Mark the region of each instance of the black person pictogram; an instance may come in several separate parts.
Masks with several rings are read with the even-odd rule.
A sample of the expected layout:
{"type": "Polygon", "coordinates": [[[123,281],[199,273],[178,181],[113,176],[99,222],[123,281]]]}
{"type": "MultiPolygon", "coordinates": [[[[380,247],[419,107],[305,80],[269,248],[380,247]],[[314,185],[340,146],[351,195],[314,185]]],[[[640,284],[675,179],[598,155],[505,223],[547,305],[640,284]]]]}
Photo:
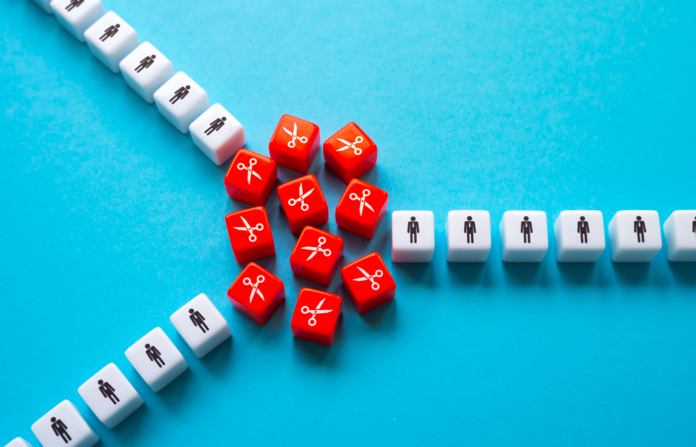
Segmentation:
{"type": "Polygon", "coordinates": [[[637,239],[638,243],[643,243],[645,242],[644,233],[648,231],[647,230],[645,222],[643,221],[642,220],[641,216],[637,216],[635,221],[634,222],[634,233],[637,233],[637,239]]]}
{"type": "Polygon", "coordinates": [[[85,0],[70,0],[70,3],[66,6],[65,10],[69,12],[75,8],[79,7],[84,1],[85,0]]]}
{"type": "Polygon", "coordinates": [[[187,86],[179,88],[175,93],[173,97],[168,101],[172,103],[173,104],[174,104],[179,100],[183,100],[188,94],[191,87],[188,84],[187,86]]]}
{"type": "Polygon", "coordinates": [[[532,222],[530,221],[528,216],[524,216],[524,220],[521,223],[521,233],[523,233],[524,239],[524,243],[531,243],[531,233],[533,233],[533,231],[532,222]]]}
{"type": "Polygon", "coordinates": [[[153,56],[147,56],[143,59],[140,62],[140,63],[135,69],[136,72],[139,73],[144,69],[145,69],[149,68],[154,62],[155,57],[156,59],[156,55],[151,55],[153,56]]]}
{"type": "Polygon", "coordinates": [[[51,420],[52,423],[51,427],[54,433],[57,437],[61,437],[66,444],[70,442],[72,439],[67,431],[68,427],[62,420],[52,417],[51,420]]]}
{"type": "Polygon", "coordinates": [[[224,126],[225,122],[227,118],[226,117],[222,117],[217,119],[210,123],[210,127],[205,131],[206,135],[210,135],[215,131],[217,131],[224,126]]]}
{"type": "Polygon", "coordinates": [[[121,400],[115,395],[115,390],[111,384],[102,380],[99,380],[98,383],[100,385],[99,389],[104,398],[109,398],[115,406],[121,400]]]}
{"type": "Polygon", "coordinates": [[[696,216],[695,219],[693,223],[692,224],[692,232],[696,233],[696,216]]]}
{"type": "Polygon", "coordinates": [[[155,362],[161,369],[165,364],[165,363],[161,357],[161,353],[156,347],[152,346],[152,347],[148,344],[145,345],[147,355],[150,360],[155,362]]]}
{"type": "Polygon", "coordinates": [[[584,243],[588,243],[588,239],[586,235],[590,233],[589,223],[586,221],[584,216],[580,216],[580,221],[578,221],[577,227],[577,231],[580,235],[581,244],[584,243]]]}
{"type": "Polygon", "coordinates": [[[192,322],[194,326],[199,327],[202,331],[204,333],[210,329],[208,327],[204,322],[205,319],[199,311],[194,311],[194,309],[189,309],[190,317],[189,317],[192,322]]]}
{"type": "Polygon", "coordinates": [[[419,232],[419,225],[417,221],[415,216],[412,216],[410,221],[408,222],[408,226],[407,231],[410,235],[410,243],[417,243],[417,235],[419,232]]]}
{"type": "Polygon", "coordinates": [[[120,24],[116,24],[109,27],[105,30],[103,35],[99,38],[102,42],[106,41],[108,38],[112,37],[117,33],[118,33],[120,26],[120,24]]]}
{"type": "Polygon", "coordinates": [[[472,216],[468,216],[466,221],[464,223],[464,232],[467,236],[467,243],[474,243],[474,235],[476,232],[476,227],[475,223],[472,219],[472,216]]]}

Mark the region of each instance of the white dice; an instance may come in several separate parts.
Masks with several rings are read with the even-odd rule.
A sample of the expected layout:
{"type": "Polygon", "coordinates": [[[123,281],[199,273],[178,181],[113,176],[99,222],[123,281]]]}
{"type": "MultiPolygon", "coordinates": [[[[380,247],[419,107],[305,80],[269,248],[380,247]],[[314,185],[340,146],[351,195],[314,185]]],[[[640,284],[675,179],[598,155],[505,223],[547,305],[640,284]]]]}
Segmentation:
{"type": "Polygon", "coordinates": [[[502,247],[502,260],[506,262],[540,262],[543,258],[548,248],[548,234],[546,213],[541,211],[508,211],[504,213],[500,226],[500,231],[502,247]]]}
{"type": "Polygon", "coordinates": [[[140,44],[139,38],[135,30],[114,12],[110,11],[101,17],[85,31],[84,37],[92,53],[105,65],[114,73],[120,72],[119,63],[140,44]]]}
{"type": "Polygon", "coordinates": [[[66,399],[58,405],[31,426],[32,431],[43,447],[60,447],[68,444],[72,447],[90,447],[99,442],[99,438],[87,424],[73,404],[66,399]]]}
{"type": "Polygon", "coordinates": [[[214,104],[191,124],[189,128],[193,140],[197,147],[217,165],[221,165],[236,153],[246,142],[244,130],[240,122],[235,118],[219,104],[214,104]]]}
{"type": "MultiPolygon", "coordinates": [[[[34,0],[35,3],[40,6],[43,10],[49,14],[53,14],[53,11],[50,5],[51,1],[52,0],[34,0]]],[[[20,438],[16,438],[20,440],[22,439],[20,438]]]]}
{"type": "Polygon", "coordinates": [[[664,229],[668,260],[672,262],[696,262],[696,210],[680,210],[672,213],[664,223],[664,229]]]}
{"type": "Polygon", "coordinates": [[[55,14],[56,18],[60,24],[81,42],[85,42],[84,35],[85,31],[101,17],[105,14],[105,8],[100,0],[52,0],[50,5],[55,14]]]}
{"type": "Polygon", "coordinates": [[[152,45],[148,42],[144,42],[123,59],[120,63],[119,67],[126,82],[129,86],[145,100],[149,103],[154,103],[154,94],[163,84],[174,76],[174,70],[171,61],[167,58],[152,45]]]}
{"type": "Polygon", "coordinates": [[[226,321],[218,310],[205,294],[199,294],[176,312],[169,318],[179,333],[194,352],[197,357],[201,358],[224,341],[231,336],[231,331],[226,321]]]}
{"type": "Polygon", "coordinates": [[[391,252],[391,257],[393,262],[407,262],[418,263],[431,262],[433,255],[435,246],[434,231],[434,214],[430,211],[396,211],[392,213],[391,252]]]}
{"type": "Polygon", "coordinates": [[[554,231],[556,243],[557,262],[595,262],[602,254],[605,248],[604,222],[602,213],[598,211],[562,211],[554,224],[554,231]]]}
{"type": "Polygon", "coordinates": [[[472,210],[458,210],[448,212],[446,227],[447,249],[447,260],[451,262],[485,262],[489,254],[491,247],[491,236],[490,215],[488,211],[472,210]]]}
{"type": "Polygon", "coordinates": [[[18,437],[14,439],[8,444],[4,447],[33,447],[28,442],[23,439],[18,437]]]}
{"type": "Polygon", "coordinates": [[[183,133],[187,133],[192,122],[206,111],[210,106],[208,96],[206,92],[188,76],[182,72],[178,72],[154,93],[154,99],[158,109],[163,116],[174,125],[177,129],[183,133]]]}
{"type": "Polygon", "coordinates": [[[159,391],[188,369],[188,365],[179,351],[160,327],[154,329],[137,342],[126,351],[126,356],[131,363],[144,380],[155,392],[159,391]]]}
{"type": "Polygon", "coordinates": [[[110,428],[113,428],[140,407],[144,403],[141,397],[115,364],[110,363],[77,389],[83,399],[103,424],[110,428]]]}
{"type": "Polygon", "coordinates": [[[656,211],[640,210],[632,210],[630,211],[620,211],[615,214],[608,226],[613,262],[650,262],[662,247],[662,242],[659,216],[656,211]]]}

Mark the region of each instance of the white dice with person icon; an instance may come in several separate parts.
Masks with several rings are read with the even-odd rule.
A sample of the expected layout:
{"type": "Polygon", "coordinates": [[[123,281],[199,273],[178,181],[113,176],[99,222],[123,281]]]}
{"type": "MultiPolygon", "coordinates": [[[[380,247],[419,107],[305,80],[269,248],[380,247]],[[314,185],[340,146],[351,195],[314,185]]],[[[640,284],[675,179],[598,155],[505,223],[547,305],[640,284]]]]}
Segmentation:
{"type": "Polygon", "coordinates": [[[490,215],[488,211],[478,210],[455,210],[448,213],[446,224],[447,252],[447,260],[450,262],[486,262],[491,248],[491,234],[490,215]]]}
{"type": "Polygon", "coordinates": [[[171,321],[179,333],[193,351],[200,359],[231,336],[230,328],[223,316],[205,294],[199,294],[174,313],[170,318],[171,321]]]}
{"type": "Polygon", "coordinates": [[[435,245],[434,228],[434,214],[430,211],[396,211],[392,213],[391,250],[391,257],[393,262],[416,263],[424,263],[431,262],[434,252],[435,245]]]}
{"type": "Polygon", "coordinates": [[[580,211],[575,210],[571,211],[561,211],[554,225],[557,258],[557,262],[595,262],[602,254],[606,245],[605,240],[603,214],[599,211],[588,210],[580,211]]]}
{"type": "Polygon", "coordinates": [[[147,384],[157,393],[188,369],[188,365],[180,352],[160,327],[156,327],[127,350],[125,354],[129,361],[147,384]]]}
{"type": "Polygon", "coordinates": [[[68,31],[81,42],[85,42],[84,34],[87,29],[106,13],[105,8],[100,0],[53,0],[50,4],[51,8],[55,14],[56,20],[68,31]]]}
{"type": "Polygon", "coordinates": [[[68,444],[72,447],[91,447],[98,443],[100,439],[96,434],[89,426],[72,403],[65,399],[31,426],[32,431],[43,447],[60,447],[68,444]]]}
{"type": "Polygon", "coordinates": [[[667,257],[670,262],[696,262],[696,210],[679,210],[673,212],[664,223],[664,230],[667,253],[667,257]]]}
{"type": "Polygon", "coordinates": [[[19,437],[14,439],[4,447],[32,447],[30,443],[19,437]]]}
{"type": "Polygon", "coordinates": [[[239,121],[220,104],[216,103],[192,122],[189,128],[193,141],[200,150],[218,166],[225,162],[234,155],[246,143],[246,139],[243,126],[239,121]]]}
{"type": "Polygon", "coordinates": [[[119,63],[119,67],[126,83],[145,100],[149,103],[154,103],[154,93],[166,82],[173,77],[175,73],[171,61],[158,50],[150,42],[144,42],[136,48],[119,63]]]}
{"type": "Polygon", "coordinates": [[[105,14],[85,31],[84,36],[88,46],[95,57],[114,73],[119,73],[120,70],[119,65],[124,58],[139,46],[140,42],[137,32],[126,22],[114,12],[110,11],[105,14]]]}
{"type": "Polygon", "coordinates": [[[608,228],[612,254],[612,262],[650,262],[662,248],[661,226],[658,211],[646,210],[618,211],[609,223],[608,228]]]}
{"type": "Polygon", "coordinates": [[[77,391],[99,420],[109,428],[114,428],[143,404],[143,399],[115,364],[110,363],[79,387],[77,391]]]}
{"type": "Polygon", "coordinates": [[[185,134],[189,132],[189,126],[210,107],[210,103],[207,93],[185,73],[180,71],[162,85],[154,94],[154,100],[159,111],[165,118],[181,132],[185,134]]]}
{"type": "Polygon", "coordinates": [[[502,261],[507,262],[541,262],[548,249],[548,234],[546,213],[542,211],[506,211],[503,216],[500,226],[500,233],[502,248],[502,261]]]}

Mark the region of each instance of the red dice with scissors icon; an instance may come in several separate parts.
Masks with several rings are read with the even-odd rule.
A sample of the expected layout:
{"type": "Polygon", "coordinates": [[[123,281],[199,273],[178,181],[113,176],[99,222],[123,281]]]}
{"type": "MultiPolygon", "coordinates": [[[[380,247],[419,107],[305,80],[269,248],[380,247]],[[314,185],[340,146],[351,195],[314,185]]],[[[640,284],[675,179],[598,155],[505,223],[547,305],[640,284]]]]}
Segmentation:
{"type": "Polygon", "coordinates": [[[340,296],[307,288],[302,288],[299,294],[291,322],[291,329],[294,337],[326,345],[333,345],[337,323],[340,315],[342,300],[340,296]]]}
{"type": "Polygon", "coordinates": [[[315,228],[308,226],[302,232],[292,253],[290,259],[291,270],[295,274],[325,286],[329,285],[334,275],[338,269],[340,260],[343,255],[343,240],[339,237],[315,228]]]}
{"type": "Polygon", "coordinates": [[[235,156],[229,168],[224,180],[225,185],[228,195],[232,198],[254,206],[260,206],[265,205],[275,185],[277,178],[277,169],[276,162],[269,158],[244,149],[240,149],[235,156]]]}
{"type": "Polygon", "coordinates": [[[288,115],[283,115],[280,120],[277,126],[269,144],[269,150],[271,158],[276,161],[278,165],[306,174],[309,170],[320,145],[320,131],[318,126],[307,121],[288,115]]]}
{"type": "Polygon", "coordinates": [[[332,169],[345,183],[349,183],[353,179],[359,177],[376,165],[378,156],[377,146],[358,125],[352,122],[345,126],[324,142],[323,151],[325,161],[332,169]]]}
{"type": "Polygon", "coordinates": [[[265,324],[285,297],[285,291],[284,284],[276,277],[258,265],[252,262],[248,264],[228,290],[228,297],[233,307],[260,325],[265,324]]]}
{"type": "Polygon", "coordinates": [[[395,297],[396,285],[391,275],[379,254],[375,252],[367,255],[343,267],[341,271],[342,283],[347,292],[350,299],[359,314],[362,314],[390,301],[395,297]]]}
{"type": "Polygon", "coordinates": [[[335,217],[338,226],[367,239],[371,239],[374,235],[386,212],[388,203],[388,194],[384,191],[374,186],[360,180],[354,178],[348,185],[336,208],[335,217]]]}
{"type": "Polygon", "coordinates": [[[277,191],[281,206],[286,216],[290,229],[293,234],[298,233],[306,226],[318,226],[328,222],[328,206],[315,175],[308,175],[283,184],[277,188],[277,191]]]}
{"type": "Polygon", "coordinates": [[[275,255],[275,248],[272,233],[265,209],[261,206],[252,208],[229,214],[225,217],[227,228],[236,261],[241,264],[275,255]]]}

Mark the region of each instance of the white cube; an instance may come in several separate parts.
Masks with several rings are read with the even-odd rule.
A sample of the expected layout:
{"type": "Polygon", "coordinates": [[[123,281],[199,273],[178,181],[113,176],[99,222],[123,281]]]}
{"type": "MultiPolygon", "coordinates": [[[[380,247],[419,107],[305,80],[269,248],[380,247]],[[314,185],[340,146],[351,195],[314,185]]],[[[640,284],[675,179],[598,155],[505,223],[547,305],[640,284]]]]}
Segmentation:
{"type": "MultiPolygon", "coordinates": [[[[34,2],[38,5],[46,12],[53,15],[53,11],[50,5],[51,1],[52,0],[34,0],[34,2]]],[[[20,438],[16,438],[20,440],[22,439],[20,438]]]]}
{"type": "Polygon", "coordinates": [[[29,443],[21,438],[20,439],[19,437],[14,439],[8,444],[4,447],[33,447],[29,443]]]}
{"type": "Polygon", "coordinates": [[[210,106],[208,96],[206,92],[188,76],[183,72],[179,72],[161,86],[154,94],[154,99],[160,113],[178,129],[183,133],[187,133],[192,122],[206,111],[210,106]]]}
{"type": "Polygon", "coordinates": [[[144,403],[141,397],[115,364],[110,363],[77,389],[83,399],[103,424],[110,428],[113,428],[140,407],[144,403]]]}
{"type": "Polygon", "coordinates": [[[169,318],[179,333],[194,352],[197,357],[200,359],[232,335],[226,320],[210,300],[205,294],[199,294],[176,312],[169,318]]]}
{"type": "Polygon", "coordinates": [[[89,48],[94,55],[96,57],[114,73],[120,72],[119,63],[140,44],[138,35],[133,28],[114,12],[110,11],[104,15],[85,31],[84,36],[89,48]]]}
{"type": "Polygon", "coordinates": [[[680,210],[672,213],[664,223],[664,229],[668,260],[672,262],[696,262],[696,210],[680,210]]]}
{"type": "Polygon", "coordinates": [[[119,67],[127,84],[144,99],[151,104],[154,100],[154,94],[163,84],[174,76],[174,70],[171,61],[167,58],[149,42],[144,42],[123,59],[120,63],[119,67]]]}
{"type": "Polygon", "coordinates": [[[446,227],[447,249],[447,260],[450,262],[485,262],[489,254],[491,247],[491,236],[490,215],[488,211],[474,210],[457,210],[448,212],[446,227]]]}
{"type": "Polygon", "coordinates": [[[244,130],[240,122],[219,104],[214,104],[191,124],[189,128],[193,140],[197,147],[217,165],[221,165],[236,153],[246,142],[244,130]]]}
{"type": "Polygon", "coordinates": [[[542,211],[507,211],[504,214],[500,224],[500,232],[502,248],[502,260],[506,262],[539,262],[543,259],[548,248],[548,234],[546,213],[542,211]]]}
{"type": "Polygon", "coordinates": [[[73,404],[66,399],[58,405],[31,426],[32,431],[43,447],[59,447],[68,444],[72,447],[89,447],[93,446],[99,442],[99,438],[91,429],[73,404]]]}
{"type": "Polygon", "coordinates": [[[554,231],[556,243],[557,262],[595,262],[601,255],[605,248],[605,241],[603,215],[600,211],[562,211],[554,224],[554,231]]]}
{"type": "Polygon", "coordinates": [[[431,261],[433,256],[435,246],[434,229],[434,214],[430,211],[396,211],[392,213],[391,252],[391,257],[393,262],[418,262],[422,263],[431,261]]]}
{"type": "Polygon", "coordinates": [[[105,8],[100,0],[52,0],[50,5],[55,14],[56,18],[60,24],[81,42],[85,41],[84,36],[84,32],[101,17],[105,14],[105,8]]]}
{"type": "Polygon", "coordinates": [[[180,352],[160,327],[154,329],[128,349],[125,354],[128,359],[144,380],[155,392],[159,391],[188,369],[188,365],[180,352]]]}
{"type": "Polygon", "coordinates": [[[662,243],[659,215],[656,211],[642,210],[632,210],[630,211],[620,211],[615,214],[608,226],[613,262],[650,262],[661,249],[662,243]]]}

